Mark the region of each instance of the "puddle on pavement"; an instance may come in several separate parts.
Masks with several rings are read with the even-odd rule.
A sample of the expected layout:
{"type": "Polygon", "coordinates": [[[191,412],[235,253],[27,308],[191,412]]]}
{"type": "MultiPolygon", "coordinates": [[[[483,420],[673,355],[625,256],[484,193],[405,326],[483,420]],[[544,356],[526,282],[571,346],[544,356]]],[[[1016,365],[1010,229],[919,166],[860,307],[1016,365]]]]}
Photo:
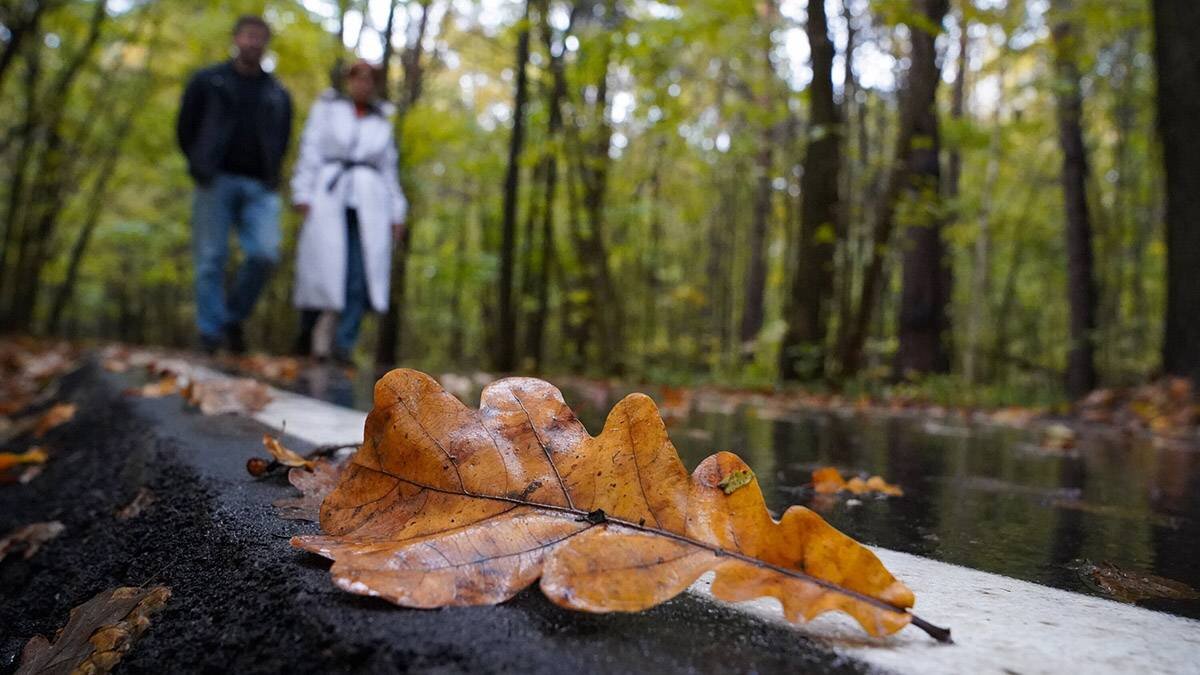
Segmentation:
{"type": "MultiPolygon", "coordinates": [[[[1158,575],[1200,590],[1200,449],[1156,447],[1150,440],[1082,437],[1077,448],[1065,454],[1046,453],[1033,444],[1028,432],[991,426],[971,426],[912,418],[824,413],[782,413],[729,401],[680,403],[673,393],[650,388],[646,391],[665,409],[670,435],[689,470],[714,451],[729,450],[741,455],[756,472],[770,508],[778,512],[795,503],[811,507],[841,530],[864,542],[1073,591],[1107,597],[1083,572],[1093,563],[1110,563],[1128,572],[1158,575]],[[847,474],[878,474],[906,491],[901,498],[819,499],[808,486],[813,468],[832,464],[847,474]]],[[[352,379],[330,369],[310,369],[296,387],[304,393],[352,408],[369,409],[373,381],[367,373],[352,379]]],[[[565,398],[591,432],[597,433],[609,408],[626,391],[590,385],[563,388],[565,398]]],[[[1142,600],[1141,606],[1200,619],[1200,600],[1142,600]]],[[[463,376],[452,390],[471,406],[477,405],[479,382],[463,376]]]]}

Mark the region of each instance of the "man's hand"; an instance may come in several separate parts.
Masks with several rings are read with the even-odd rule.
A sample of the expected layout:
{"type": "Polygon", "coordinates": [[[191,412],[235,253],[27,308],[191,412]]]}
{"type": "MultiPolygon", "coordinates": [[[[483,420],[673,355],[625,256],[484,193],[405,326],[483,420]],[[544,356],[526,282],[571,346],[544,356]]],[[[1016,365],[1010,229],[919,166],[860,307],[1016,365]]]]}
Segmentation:
{"type": "Polygon", "coordinates": [[[306,203],[297,203],[293,205],[293,210],[297,213],[304,217],[308,216],[310,209],[310,205],[306,203]]]}
{"type": "Polygon", "coordinates": [[[393,243],[399,243],[403,239],[406,229],[406,224],[402,222],[392,223],[393,243]]]}

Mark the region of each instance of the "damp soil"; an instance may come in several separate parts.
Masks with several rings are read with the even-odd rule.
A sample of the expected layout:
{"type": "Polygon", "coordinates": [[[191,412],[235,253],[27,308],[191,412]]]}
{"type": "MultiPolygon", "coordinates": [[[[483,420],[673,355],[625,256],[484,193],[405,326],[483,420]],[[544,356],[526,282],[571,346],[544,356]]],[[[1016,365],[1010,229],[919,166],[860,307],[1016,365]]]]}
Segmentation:
{"type": "MultiPolygon", "coordinates": [[[[33,634],[53,635],[73,608],[109,587],[160,583],[171,587],[172,598],[118,669],[124,673],[412,672],[865,672],[865,666],[835,656],[828,649],[787,628],[763,623],[713,602],[686,594],[655,609],[635,614],[592,615],[563,611],[532,590],[496,607],[411,610],[339,591],[329,582],[327,561],[291,548],[287,538],[315,526],[275,519],[269,504],[291,492],[281,476],[255,481],[244,472],[245,460],[259,452],[264,427],[240,417],[204,417],[184,407],[178,397],[146,401],[121,395],[129,382],[90,363],[62,380],[57,399],[78,403],[77,417],[40,440],[53,455],[43,474],[27,485],[0,485],[0,534],[30,522],[60,519],[67,529],[28,561],[13,558],[0,562],[0,673],[14,672],[21,648],[33,634]],[[144,487],[156,498],[139,516],[123,521],[115,516],[144,487]]],[[[304,442],[289,439],[295,450],[306,450],[304,442]]]]}

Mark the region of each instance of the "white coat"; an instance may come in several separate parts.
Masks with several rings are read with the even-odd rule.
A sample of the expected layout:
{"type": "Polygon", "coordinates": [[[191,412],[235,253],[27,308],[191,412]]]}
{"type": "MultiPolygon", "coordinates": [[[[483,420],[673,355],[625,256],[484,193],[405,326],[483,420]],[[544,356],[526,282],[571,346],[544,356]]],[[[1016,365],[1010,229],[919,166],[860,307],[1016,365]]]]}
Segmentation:
{"type": "Polygon", "coordinates": [[[347,255],[346,207],[356,207],[371,308],[382,313],[388,305],[393,223],[404,223],[408,205],[398,181],[397,154],[390,120],[381,105],[376,104],[368,114],[358,118],[353,102],[331,90],[321,95],[310,110],[301,141],[300,154],[291,184],[293,203],[310,206],[298,240],[294,305],[302,309],[342,311],[345,302],[347,255]],[[343,161],[352,161],[357,165],[344,169],[343,161]]]}

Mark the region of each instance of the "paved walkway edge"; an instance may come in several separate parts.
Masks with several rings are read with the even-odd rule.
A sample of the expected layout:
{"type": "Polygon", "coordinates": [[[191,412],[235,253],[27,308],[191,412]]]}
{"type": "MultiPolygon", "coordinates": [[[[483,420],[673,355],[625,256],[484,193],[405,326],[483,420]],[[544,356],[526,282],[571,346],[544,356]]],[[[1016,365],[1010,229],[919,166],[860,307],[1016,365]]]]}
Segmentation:
{"type": "MultiPolygon", "coordinates": [[[[930,622],[952,628],[955,645],[940,645],[912,626],[886,639],[867,638],[847,616],[828,614],[795,629],[827,643],[833,651],[889,671],[926,675],[969,673],[1088,673],[1094,675],[1135,673],[1200,673],[1200,622],[1121,603],[1070,592],[895,551],[872,548],[889,569],[913,589],[917,597],[917,613],[930,622]]],[[[254,417],[257,421],[314,444],[361,442],[366,414],[289,392],[273,390],[274,400],[254,417]]],[[[785,622],[777,602],[771,598],[737,604],[738,608],[772,622],[785,622]]],[[[710,574],[695,583],[689,591],[710,597],[710,574]]]]}

